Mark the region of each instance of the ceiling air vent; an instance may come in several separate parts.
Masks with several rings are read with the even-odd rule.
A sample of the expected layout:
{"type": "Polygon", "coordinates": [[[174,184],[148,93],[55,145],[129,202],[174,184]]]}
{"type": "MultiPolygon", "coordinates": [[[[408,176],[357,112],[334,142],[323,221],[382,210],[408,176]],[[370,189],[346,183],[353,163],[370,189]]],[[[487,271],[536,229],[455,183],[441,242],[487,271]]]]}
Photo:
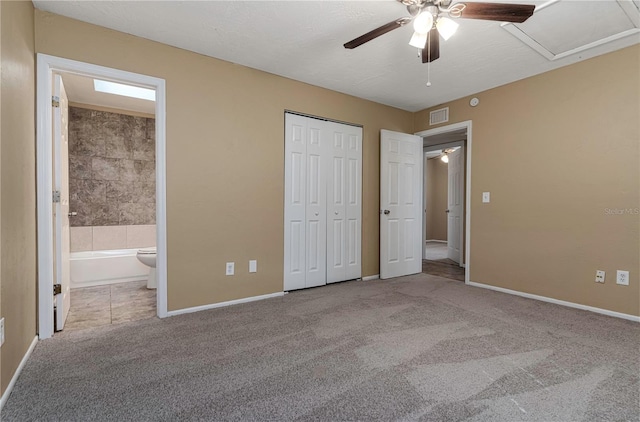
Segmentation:
{"type": "Polygon", "coordinates": [[[449,118],[449,107],[448,107],[436,110],[430,112],[429,119],[429,124],[432,125],[448,122],[449,118]]]}

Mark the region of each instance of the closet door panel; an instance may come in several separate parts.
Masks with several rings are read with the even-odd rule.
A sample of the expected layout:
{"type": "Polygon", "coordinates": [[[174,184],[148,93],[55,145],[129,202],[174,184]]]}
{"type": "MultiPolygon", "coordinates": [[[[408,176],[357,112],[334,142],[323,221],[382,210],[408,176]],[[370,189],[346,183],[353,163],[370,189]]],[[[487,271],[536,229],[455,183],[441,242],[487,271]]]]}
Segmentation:
{"type": "Polygon", "coordinates": [[[328,221],[329,219],[327,238],[327,282],[330,283],[344,280],[346,266],[345,259],[345,225],[345,182],[346,170],[345,137],[341,125],[330,122],[326,122],[330,129],[331,140],[328,154],[330,162],[328,170],[328,221]]]}
{"type": "Polygon", "coordinates": [[[306,262],[307,260],[305,287],[313,287],[326,284],[326,244],[327,240],[326,191],[327,176],[326,174],[327,136],[323,121],[308,118],[307,141],[306,154],[307,152],[306,185],[307,196],[306,209],[306,262]]]}
{"type": "Polygon", "coordinates": [[[285,118],[285,213],[284,242],[285,246],[284,257],[284,291],[305,288],[306,272],[306,258],[305,254],[306,236],[306,147],[307,123],[303,117],[287,114],[285,118]]]}
{"type": "Polygon", "coordinates": [[[347,226],[346,247],[347,254],[346,258],[345,279],[353,279],[362,277],[361,269],[362,267],[361,259],[362,219],[361,221],[362,208],[362,128],[356,127],[348,127],[348,133],[346,147],[346,151],[347,167],[345,185],[346,192],[345,193],[347,199],[345,205],[345,218],[347,226]]]}
{"type": "Polygon", "coordinates": [[[328,244],[328,267],[327,282],[335,282],[359,278],[361,274],[361,193],[362,128],[336,123],[328,123],[331,125],[333,142],[331,143],[330,158],[333,164],[329,171],[329,176],[333,178],[329,183],[329,201],[328,218],[333,220],[333,230],[329,229],[328,236],[330,240],[328,244]]]}

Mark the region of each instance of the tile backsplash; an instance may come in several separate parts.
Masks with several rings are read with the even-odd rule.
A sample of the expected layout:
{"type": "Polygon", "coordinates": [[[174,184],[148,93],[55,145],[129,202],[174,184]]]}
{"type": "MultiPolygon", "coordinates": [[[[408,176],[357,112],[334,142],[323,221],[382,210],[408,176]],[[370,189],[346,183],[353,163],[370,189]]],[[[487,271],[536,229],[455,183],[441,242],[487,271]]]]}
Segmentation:
{"type": "Polygon", "coordinates": [[[156,246],[156,225],[130,225],[128,226],[96,226],[92,227],[86,226],[70,228],[70,252],[81,252],[85,251],[142,248],[156,246]]]}
{"type": "Polygon", "coordinates": [[[77,107],[69,107],[69,186],[70,210],[78,213],[69,220],[72,227],[150,225],[155,224],[155,119],[86,109],[77,107]]]}

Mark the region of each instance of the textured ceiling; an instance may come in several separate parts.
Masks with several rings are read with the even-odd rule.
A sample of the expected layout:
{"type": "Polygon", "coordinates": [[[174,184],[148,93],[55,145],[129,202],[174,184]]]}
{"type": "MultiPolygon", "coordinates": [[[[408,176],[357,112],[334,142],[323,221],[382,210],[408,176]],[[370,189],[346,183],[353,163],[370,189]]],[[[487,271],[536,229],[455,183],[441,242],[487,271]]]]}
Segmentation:
{"type": "MultiPolygon", "coordinates": [[[[561,59],[550,61],[502,28],[499,22],[460,19],[458,32],[446,42],[441,40],[440,58],[432,63],[430,71],[431,87],[427,87],[428,68],[417,56],[417,50],[407,44],[412,32],[411,25],[405,26],[352,50],[343,49],[344,43],[370,30],[407,14],[405,6],[393,0],[369,1],[135,1],[37,1],[33,2],[37,8],[261,70],[410,111],[416,111],[596,56],[640,42],[640,36],[636,33],[561,59]]],[[[602,0],[560,0],[575,11],[564,28],[555,28],[558,34],[589,31],[593,23],[587,11],[602,0]]],[[[529,28],[542,25],[543,13],[526,21],[529,28]]],[[[502,3],[526,3],[541,6],[546,2],[536,1],[506,0],[502,3]]],[[[633,0],[634,12],[638,11],[638,0],[633,0]]]]}

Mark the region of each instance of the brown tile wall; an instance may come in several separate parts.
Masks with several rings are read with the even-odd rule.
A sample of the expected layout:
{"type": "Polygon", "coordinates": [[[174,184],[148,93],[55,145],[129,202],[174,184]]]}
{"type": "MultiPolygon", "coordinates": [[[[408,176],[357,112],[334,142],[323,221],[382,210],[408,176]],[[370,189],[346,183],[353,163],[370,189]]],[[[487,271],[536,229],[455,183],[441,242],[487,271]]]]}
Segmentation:
{"type": "Polygon", "coordinates": [[[70,210],[78,213],[70,219],[71,226],[147,225],[155,223],[155,119],[73,107],[69,107],[69,178],[70,210]]]}

